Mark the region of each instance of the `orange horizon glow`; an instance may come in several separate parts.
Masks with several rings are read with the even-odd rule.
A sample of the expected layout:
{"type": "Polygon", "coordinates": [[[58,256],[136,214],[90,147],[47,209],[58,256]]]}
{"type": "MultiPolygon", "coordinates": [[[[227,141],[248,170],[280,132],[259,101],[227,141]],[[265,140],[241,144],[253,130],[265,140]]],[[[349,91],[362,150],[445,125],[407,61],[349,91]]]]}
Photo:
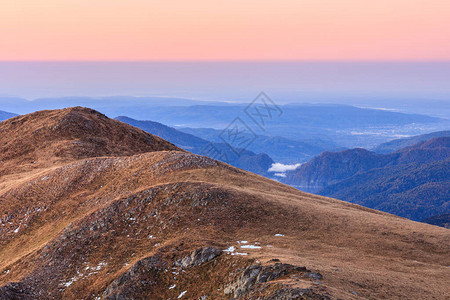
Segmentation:
{"type": "Polygon", "coordinates": [[[149,60],[153,61],[254,60],[380,60],[425,61],[450,60],[450,0],[387,0],[373,1],[347,0],[317,0],[241,1],[233,0],[223,1],[203,0],[179,1],[117,0],[113,1],[99,0],[20,0],[12,1],[0,0],[0,60],[7,61],[37,60],[42,61],[132,61],[149,60]]]}

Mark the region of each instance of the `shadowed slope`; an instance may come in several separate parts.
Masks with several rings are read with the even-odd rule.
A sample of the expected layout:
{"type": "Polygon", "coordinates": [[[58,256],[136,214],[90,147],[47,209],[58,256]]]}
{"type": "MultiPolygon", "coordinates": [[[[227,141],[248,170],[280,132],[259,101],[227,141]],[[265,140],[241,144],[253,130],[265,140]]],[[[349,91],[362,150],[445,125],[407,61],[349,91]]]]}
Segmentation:
{"type": "Polygon", "coordinates": [[[444,214],[433,216],[424,220],[422,220],[422,222],[438,226],[444,227],[450,229],[450,214],[446,213],[448,214],[444,214]]]}
{"type": "Polygon", "coordinates": [[[13,113],[2,111],[0,109],[0,122],[7,119],[17,116],[18,115],[13,113]]]}

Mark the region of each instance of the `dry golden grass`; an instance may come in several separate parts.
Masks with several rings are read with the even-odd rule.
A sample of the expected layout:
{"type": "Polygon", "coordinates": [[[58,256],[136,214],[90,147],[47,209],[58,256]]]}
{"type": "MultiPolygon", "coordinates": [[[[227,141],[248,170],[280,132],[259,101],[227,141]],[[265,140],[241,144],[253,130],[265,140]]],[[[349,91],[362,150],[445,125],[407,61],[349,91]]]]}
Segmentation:
{"type": "Polygon", "coordinates": [[[162,140],[88,110],[76,108],[67,110],[41,112],[0,123],[0,222],[0,286],[13,281],[21,281],[50,297],[73,299],[97,297],[115,279],[141,258],[158,254],[171,261],[207,244],[224,250],[233,245],[248,256],[223,255],[215,262],[177,276],[176,282],[170,275],[162,275],[150,298],[175,298],[184,290],[190,290],[185,298],[194,299],[208,293],[215,298],[226,298],[222,291],[231,271],[255,262],[267,264],[274,259],[320,272],[324,277],[318,282],[283,277],[275,283],[293,287],[310,288],[335,298],[350,299],[366,298],[373,299],[450,299],[450,230],[412,221],[337,200],[303,193],[293,188],[206,158],[187,153],[162,140]],[[240,249],[242,239],[261,249],[240,249]],[[66,124],[52,133],[42,133],[56,124],[66,124]],[[73,144],[73,140],[86,142],[86,148],[73,144]],[[87,271],[101,265],[99,271],[91,274],[87,271]],[[167,287],[175,282],[178,288],[169,291],[167,287]],[[70,286],[63,286],[72,278],[77,278],[70,286]]]}

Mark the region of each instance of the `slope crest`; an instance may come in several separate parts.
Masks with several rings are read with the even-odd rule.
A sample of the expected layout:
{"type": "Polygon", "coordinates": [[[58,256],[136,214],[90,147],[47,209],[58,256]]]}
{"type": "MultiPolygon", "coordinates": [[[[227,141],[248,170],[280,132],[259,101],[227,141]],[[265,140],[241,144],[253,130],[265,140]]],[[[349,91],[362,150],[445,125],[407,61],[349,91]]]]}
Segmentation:
{"type": "Polygon", "coordinates": [[[18,164],[24,165],[28,164],[28,167],[45,166],[57,161],[71,161],[82,158],[105,156],[125,156],[155,151],[172,150],[182,150],[167,141],[136,128],[118,121],[113,120],[94,110],[80,107],[74,107],[60,110],[39,111],[28,115],[16,117],[0,123],[0,176],[12,171],[11,168],[18,164]]]}

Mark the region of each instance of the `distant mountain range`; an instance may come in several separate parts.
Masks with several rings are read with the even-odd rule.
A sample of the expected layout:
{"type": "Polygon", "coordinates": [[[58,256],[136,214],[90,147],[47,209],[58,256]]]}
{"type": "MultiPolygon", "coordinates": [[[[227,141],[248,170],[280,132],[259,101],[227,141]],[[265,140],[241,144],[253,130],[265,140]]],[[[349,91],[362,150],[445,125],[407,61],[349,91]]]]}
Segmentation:
{"type": "MultiPolygon", "coordinates": [[[[430,117],[425,115],[409,114],[373,109],[361,108],[345,105],[292,104],[279,106],[283,114],[276,121],[276,125],[267,124],[266,132],[283,132],[287,126],[292,126],[292,128],[307,128],[314,133],[317,129],[329,128],[338,129],[370,128],[381,124],[386,125],[404,125],[414,123],[429,123],[438,122],[440,118],[430,117]]],[[[160,106],[148,111],[142,111],[140,115],[149,119],[170,125],[185,125],[185,127],[196,127],[221,128],[228,125],[234,118],[241,115],[246,107],[246,104],[231,104],[220,106],[203,104],[205,105],[181,106],[160,106]]],[[[268,113],[264,109],[262,112],[268,113]]]]}
{"type": "Polygon", "coordinates": [[[434,216],[426,219],[421,222],[427,223],[433,225],[444,227],[450,229],[450,213],[446,213],[448,214],[443,214],[434,216]]]}
{"type": "MultiPolygon", "coordinates": [[[[435,215],[444,213],[449,210],[449,181],[448,166],[450,154],[450,138],[445,137],[449,131],[444,131],[385,143],[392,146],[400,144],[408,146],[387,154],[382,154],[359,148],[335,152],[326,151],[294,171],[287,172],[287,177],[280,180],[294,186],[302,190],[336,198],[374,208],[419,221],[435,215]],[[424,137],[437,137],[437,138],[424,140],[424,137]],[[413,145],[409,145],[414,141],[421,141],[413,145]]],[[[176,129],[154,121],[141,121],[122,116],[115,119],[141,129],[169,141],[179,147],[196,154],[208,155],[204,149],[209,145],[219,150],[227,156],[235,159],[229,163],[235,166],[268,177],[274,176],[267,171],[274,162],[268,154],[257,154],[249,150],[260,149],[274,155],[277,162],[297,154],[303,159],[323,149],[319,146],[298,142],[280,137],[259,136],[247,150],[243,150],[241,156],[236,156],[235,151],[239,151],[219,142],[221,131],[213,129],[189,128],[176,129]]]]}
{"type": "MultiPolygon", "coordinates": [[[[299,141],[286,138],[279,136],[274,136],[258,135],[256,139],[248,146],[248,150],[255,152],[261,152],[266,153],[277,162],[285,164],[293,164],[310,160],[313,157],[327,150],[334,149],[338,150],[339,148],[337,144],[330,140],[324,140],[316,138],[306,139],[299,141]]],[[[221,142],[220,136],[223,130],[219,130],[210,128],[177,128],[179,131],[186,132],[204,139],[216,142],[221,142]]]]}
{"type": "Polygon", "coordinates": [[[419,221],[432,216],[445,213],[450,211],[450,137],[438,137],[409,146],[388,154],[380,154],[362,149],[354,149],[337,152],[325,152],[297,169],[288,173],[283,182],[293,185],[302,190],[340,199],[368,207],[377,209],[419,221]]]}
{"type": "Polygon", "coordinates": [[[450,212],[450,160],[446,160],[423,164],[414,163],[403,165],[391,166],[367,171],[326,187],[319,191],[318,194],[340,199],[372,208],[387,212],[414,220],[419,221],[434,215],[450,212]]]}
{"type": "MultiPolygon", "coordinates": [[[[253,113],[252,117],[245,113],[248,103],[238,103],[214,101],[203,101],[170,97],[131,97],[124,96],[99,98],[81,97],[42,98],[31,101],[19,98],[12,98],[0,97],[0,110],[10,111],[15,113],[22,114],[44,109],[57,109],[75,106],[84,106],[93,108],[111,117],[124,115],[134,119],[155,121],[177,128],[185,127],[194,128],[212,128],[219,130],[226,128],[232,121],[238,118],[246,123],[259,137],[284,138],[289,141],[280,141],[289,146],[307,149],[303,158],[307,160],[325,150],[334,150],[338,148],[348,148],[361,147],[369,149],[400,135],[415,135],[448,128],[450,121],[445,119],[416,114],[409,114],[379,109],[363,108],[348,105],[328,104],[280,104],[277,108],[261,106],[257,103],[253,103],[248,112],[253,113]],[[277,110],[276,116],[268,115],[272,108],[277,110]],[[264,127],[254,122],[260,122],[263,115],[264,127]],[[318,146],[323,149],[315,149],[309,146],[318,146]],[[292,145],[291,141],[299,142],[292,145]]],[[[288,151],[280,152],[280,158],[285,162],[290,162],[285,158],[292,154],[288,151]]],[[[251,148],[253,152],[266,152],[263,144],[271,142],[262,140],[262,149],[251,148]]],[[[210,141],[210,139],[195,133],[193,134],[210,141]]],[[[275,103],[279,105],[277,99],[273,99],[275,103]]]]}
{"type": "Polygon", "coordinates": [[[213,103],[215,105],[226,105],[227,103],[216,101],[205,101],[193,100],[185,98],[169,97],[144,97],[122,96],[98,97],[69,97],[41,98],[30,100],[17,97],[0,97],[0,110],[13,111],[20,114],[26,114],[37,110],[52,109],[58,109],[76,106],[88,106],[94,108],[100,109],[104,114],[117,116],[121,114],[134,115],[138,115],[147,112],[153,108],[162,106],[166,107],[179,106],[206,105],[213,103]]]}
{"type": "Polygon", "coordinates": [[[409,137],[407,138],[397,139],[381,144],[377,147],[372,150],[378,153],[388,153],[393,152],[402,148],[413,145],[422,141],[428,140],[433,138],[438,137],[450,136],[450,130],[445,131],[441,131],[415,136],[409,137]]]}
{"type": "Polygon", "coordinates": [[[18,115],[13,113],[2,111],[0,111],[0,121],[1,121],[11,118],[15,116],[16,116],[18,115]]]}
{"type": "MultiPolygon", "coordinates": [[[[237,117],[241,118],[257,135],[269,136],[273,137],[278,136],[297,141],[309,141],[314,140],[329,141],[333,142],[333,148],[327,148],[327,150],[335,149],[337,144],[341,147],[352,147],[359,146],[367,148],[375,146],[390,139],[393,134],[417,134],[421,132],[411,124],[420,124],[422,128],[441,128],[441,123],[448,124],[447,120],[421,115],[407,114],[383,110],[359,108],[345,105],[319,105],[307,104],[285,105],[280,106],[282,114],[271,121],[266,118],[263,129],[259,127],[244,112],[246,105],[231,104],[218,107],[214,105],[200,105],[185,107],[158,107],[141,113],[141,119],[157,121],[170,126],[197,128],[212,128],[220,130],[224,129],[237,117]]],[[[259,112],[268,115],[263,109],[259,112]]]]}
{"type": "Polygon", "coordinates": [[[263,153],[257,154],[249,150],[233,148],[223,143],[214,143],[198,137],[175,129],[157,122],[149,121],[140,121],[124,116],[120,116],[115,119],[139,128],[147,132],[160,137],[176,145],[181,148],[196,154],[205,155],[225,162],[242,169],[264,176],[269,176],[268,170],[274,162],[267,154],[263,153]]]}

